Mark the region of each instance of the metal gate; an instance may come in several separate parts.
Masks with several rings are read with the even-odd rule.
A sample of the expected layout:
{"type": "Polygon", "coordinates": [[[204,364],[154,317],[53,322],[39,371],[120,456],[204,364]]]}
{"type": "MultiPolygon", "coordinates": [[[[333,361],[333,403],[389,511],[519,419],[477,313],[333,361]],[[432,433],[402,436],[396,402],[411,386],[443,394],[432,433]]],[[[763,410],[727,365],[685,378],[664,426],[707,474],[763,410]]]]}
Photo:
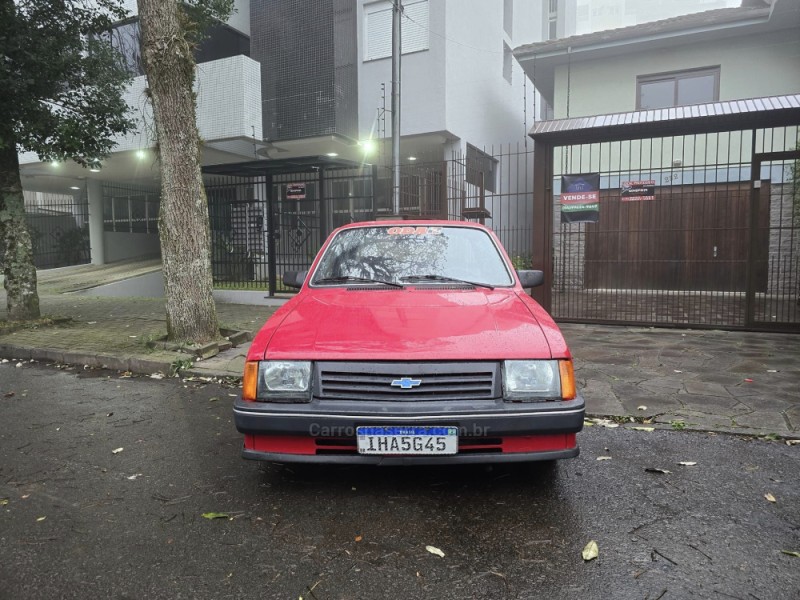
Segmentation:
{"type": "Polygon", "coordinates": [[[505,146],[482,151],[472,148],[465,154],[454,154],[451,159],[430,163],[407,163],[401,169],[399,214],[392,203],[392,172],[388,167],[372,165],[327,166],[308,158],[221,165],[204,168],[204,182],[208,200],[212,243],[212,266],[216,288],[264,290],[271,294],[295,291],[283,288],[282,277],[285,271],[308,269],[330,231],[345,224],[384,217],[474,220],[493,228],[519,268],[528,267],[531,261],[531,234],[532,152],[523,147],[505,146]]]}
{"type": "Polygon", "coordinates": [[[552,248],[550,310],[561,321],[800,331],[800,200],[798,195],[799,127],[793,126],[708,132],[552,146],[551,190],[552,248]],[[581,177],[588,182],[593,175],[599,183],[595,203],[578,207],[590,209],[574,223],[568,213],[570,196],[561,200],[562,185],[581,177]]]}

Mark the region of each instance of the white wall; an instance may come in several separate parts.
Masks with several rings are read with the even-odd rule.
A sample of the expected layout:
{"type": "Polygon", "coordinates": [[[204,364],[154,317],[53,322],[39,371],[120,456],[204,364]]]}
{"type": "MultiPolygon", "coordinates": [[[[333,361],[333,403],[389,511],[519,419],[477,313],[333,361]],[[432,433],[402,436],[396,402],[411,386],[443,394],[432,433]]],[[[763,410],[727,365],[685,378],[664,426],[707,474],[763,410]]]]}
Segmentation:
{"type": "MultiPolygon", "coordinates": [[[[441,37],[429,34],[429,50],[402,55],[401,135],[412,135],[442,130],[445,126],[445,43],[441,37]]],[[[358,0],[358,76],[359,138],[368,139],[375,128],[374,138],[379,136],[375,122],[378,110],[383,107],[381,84],[385,84],[385,106],[387,111],[391,110],[391,84],[392,62],[390,57],[364,62],[365,51],[364,47],[365,31],[364,4],[370,5],[370,0],[358,0]]],[[[448,2],[440,0],[429,0],[429,30],[439,32],[444,31],[445,6],[448,2]]],[[[387,112],[385,116],[385,137],[391,137],[391,114],[387,112]]]]}
{"type": "Polygon", "coordinates": [[[160,256],[160,246],[158,234],[111,232],[105,232],[104,239],[104,254],[105,262],[108,263],[137,258],[148,258],[160,256]]]}
{"type": "Polygon", "coordinates": [[[527,131],[533,124],[533,88],[517,61],[512,57],[511,84],[503,77],[504,43],[512,50],[517,42],[506,35],[503,28],[503,0],[484,0],[472,2],[468,9],[463,1],[447,1],[446,44],[447,76],[446,81],[447,113],[446,128],[467,142],[479,147],[514,142],[524,142],[527,131]],[[526,83],[528,100],[526,125],[522,83],[526,83]]]}
{"type": "Polygon", "coordinates": [[[764,35],[758,35],[683,46],[677,45],[668,49],[631,53],[601,60],[573,62],[570,69],[564,66],[556,70],[554,100],[555,118],[567,117],[567,82],[569,79],[569,117],[632,111],[636,108],[636,76],[686,69],[720,65],[720,100],[728,100],[794,93],[800,92],[800,37],[792,29],[764,35]]]}

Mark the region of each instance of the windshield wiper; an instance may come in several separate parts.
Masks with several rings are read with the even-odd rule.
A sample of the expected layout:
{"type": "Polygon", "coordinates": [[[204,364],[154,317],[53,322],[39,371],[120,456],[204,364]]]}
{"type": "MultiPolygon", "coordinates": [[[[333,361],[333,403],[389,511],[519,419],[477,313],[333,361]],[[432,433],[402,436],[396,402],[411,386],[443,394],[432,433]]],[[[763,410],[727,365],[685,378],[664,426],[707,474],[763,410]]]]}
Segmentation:
{"type": "Polygon", "coordinates": [[[495,289],[495,286],[485,283],[469,281],[461,279],[432,274],[426,274],[424,275],[414,275],[406,276],[399,278],[403,281],[434,281],[443,282],[460,283],[478,287],[486,288],[491,290],[495,289]]]}
{"type": "Polygon", "coordinates": [[[336,277],[328,277],[313,281],[313,284],[332,284],[352,282],[358,282],[380,284],[392,287],[401,288],[405,288],[402,284],[378,279],[352,276],[340,276],[336,277]]]}

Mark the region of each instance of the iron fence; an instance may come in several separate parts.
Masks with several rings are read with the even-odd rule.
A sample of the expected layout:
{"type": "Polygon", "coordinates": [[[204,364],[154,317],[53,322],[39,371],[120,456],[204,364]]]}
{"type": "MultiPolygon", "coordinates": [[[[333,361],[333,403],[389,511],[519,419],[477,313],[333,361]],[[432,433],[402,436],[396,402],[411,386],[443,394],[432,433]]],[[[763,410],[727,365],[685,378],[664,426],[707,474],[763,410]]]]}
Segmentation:
{"type": "Polygon", "coordinates": [[[798,301],[800,260],[800,216],[797,190],[798,126],[556,146],[553,152],[553,261],[552,312],[556,318],[565,321],[738,328],[748,327],[790,329],[800,326],[798,301]],[[567,175],[599,175],[598,206],[575,222],[561,214],[568,205],[558,199],[567,175]]]}
{"type": "Polygon", "coordinates": [[[85,191],[76,190],[75,194],[63,194],[28,191],[24,191],[24,198],[27,224],[32,242],[35,267],[44,269],[89,263],[91,258],[88,227],[88,201],[85,191]]]}

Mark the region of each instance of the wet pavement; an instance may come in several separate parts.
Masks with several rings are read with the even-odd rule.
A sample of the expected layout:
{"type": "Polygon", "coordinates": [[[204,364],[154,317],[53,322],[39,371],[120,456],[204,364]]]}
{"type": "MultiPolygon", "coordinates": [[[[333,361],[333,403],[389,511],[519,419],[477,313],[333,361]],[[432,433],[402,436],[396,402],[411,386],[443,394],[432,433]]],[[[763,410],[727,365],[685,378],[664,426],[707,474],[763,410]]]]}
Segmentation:
{"type": "MultiPolygon", "coordinates": [[[[633,419],[659,428],[739,433],[759,436],[800,437],[800,335],[711,330],[688,330],[640,327],[561,324],[562,330],[575,358],[576,373],[590,416],[633,419]]],[[[67,323],[0,333],[0,358],[94,366],[145,374],[168,373],[177,366],[187,366],[186,373],[201,377],[240,378],[249,346],[245,344],[188,366],[188,354],[149,349],[146,342],[166,335],[164,304],[151,284],[158,279],[158,262],[147,261],[137,263],[74,267],[41,272],[39,289],[43,314],[70,318],[67,323]],[[117,296],[131,293],[131,281],[150,281],[137,289],[148,297],[117,296]]],[[[266,292],[215,292],[220,323],[226,328],[256,332],[286,298],[266,298],[266,292]]],[[[5,294],[0,287],[0,320],[5,316],[5,294]]]]}
{"type": "MultiPolygon", "coordinates": [[[[230,404],[236,388],[193,380],[136,378],[115,372],[0,363],[0,599],[89,598],[285,598],[289,599],[400,598],[532,598],[574,599],[796,598],[800,583],[800,559],[784,552],[800,552],[799,445],[729,435],[633,429],[638,424],[587,427],[579,436],[582,455],[555,467],[364,468],[360,467],[289,468],[240,460],[241,439],[233,427],[230,404]],[[598,543],[599,558],[585,563],[580,552],[591,539],[598,543]],[[429,552],[427,545],[440,549],[444,558],[429,552]],[[203,518],[208,512],[228,515],[213,519],[203,518]]],[[[601,364],[611,365],[616,349],[601,364]]]]}

